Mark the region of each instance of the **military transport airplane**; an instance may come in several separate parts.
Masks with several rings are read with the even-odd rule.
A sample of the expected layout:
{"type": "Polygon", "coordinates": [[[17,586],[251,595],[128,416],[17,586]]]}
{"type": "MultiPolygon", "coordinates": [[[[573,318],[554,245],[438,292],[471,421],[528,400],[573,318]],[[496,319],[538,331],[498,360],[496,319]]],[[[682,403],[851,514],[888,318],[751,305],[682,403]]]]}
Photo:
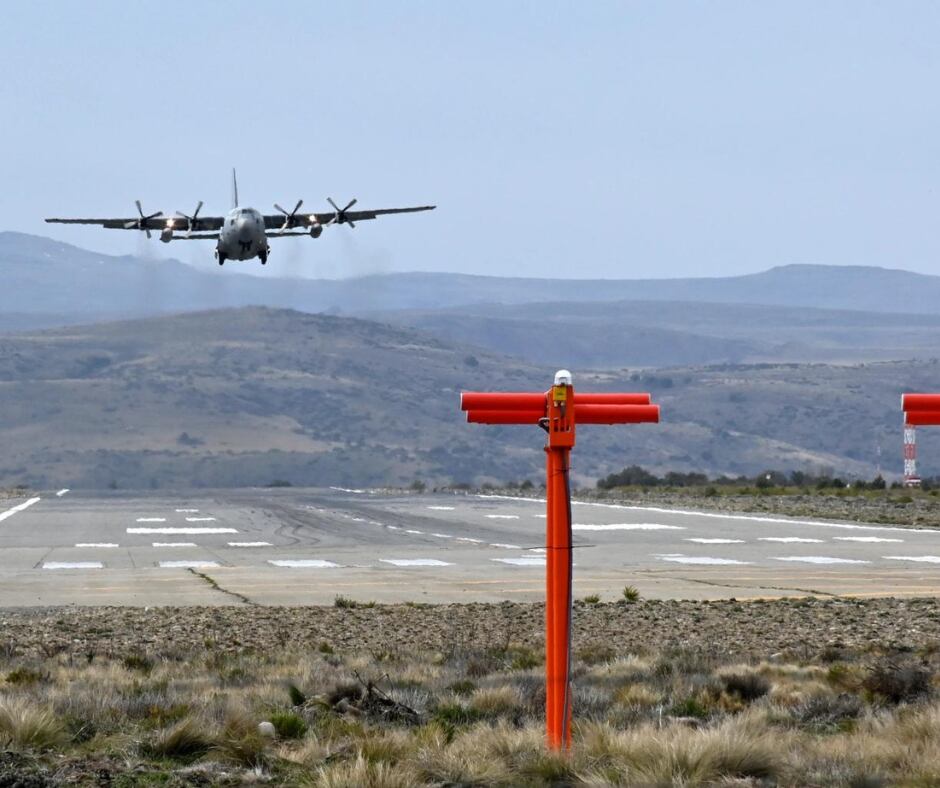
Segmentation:
{"type": "Polygon", "coordinates": [[[144,215],[140,201],[136,201],[139,217],[122,219],[46,218],[47,223],[90,224],[112,229],[133,229],[144,231],[149,239],[152,231],[160,232],[160,241],[167,243],[173,240],[217,240],[215,255],[220,266],[227,260],[247,260],[258,257],[264,266],[270,252],[268,238],[308,235],[317,239],[326,226],[344,224],[355,227],[355,222],[374,219],[381,215],[427,211],[437,206],[429,206],[351,211],[358,200],[354,199],[341,209],[331,198],[327,198],[334,211],[319,213],[298,213],[304,201],[300,199],[290,213],[277,204],[273,205],[280,214],[263,214],[252,208],[239,207],[236,175],[232,171],[232,210],[224,217],[200,217],[201,200],[191,216],[178,212],[172,217],[165,217],[162,212],[144,215]]]}

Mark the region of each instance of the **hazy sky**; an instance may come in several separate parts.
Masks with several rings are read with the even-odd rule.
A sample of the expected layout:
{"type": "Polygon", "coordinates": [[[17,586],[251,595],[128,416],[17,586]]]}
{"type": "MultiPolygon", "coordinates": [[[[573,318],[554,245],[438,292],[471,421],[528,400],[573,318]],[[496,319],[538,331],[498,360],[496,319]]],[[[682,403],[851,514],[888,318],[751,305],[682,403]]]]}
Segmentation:
{"type": "MultiPolygon", "coordinates": [[[[529,275],[621,277],[734,274],[790,263],[875,264],[940,274],[940,4],[901,2],[571,2],[251,2],[58,2],[6,3],[0,57],[0,228],[39,233],[114,254],[144,250],[211,266],[211,243],[146,244],[134,233],[44,225],[41,216],[131,216],[138,196],[149,211],[190,211],[201,198],[208,213],[229,208],[229,169],[238,167],[242,202],[265,211],[303,199],[311,211],[356,196],[362,208],[437,203],[437,212],[331,229],[320,238],[275,240],[267,272],[334,277],[371,271],[430,270],[529,275]]],[[[241,269],[261,272],[256,260],[241,269]]]]}

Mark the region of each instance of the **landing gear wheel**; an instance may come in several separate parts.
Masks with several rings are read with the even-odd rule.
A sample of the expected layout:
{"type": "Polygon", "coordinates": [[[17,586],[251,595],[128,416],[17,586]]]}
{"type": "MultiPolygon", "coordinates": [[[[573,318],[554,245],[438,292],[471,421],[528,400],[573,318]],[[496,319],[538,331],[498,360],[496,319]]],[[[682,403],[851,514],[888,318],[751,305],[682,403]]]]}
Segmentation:
{"type": "Polygon", "coordinates": [[[262,265],[266,265],[267,259],[267,254],[265,253],[259,255],[260,261],[262,265]]]}

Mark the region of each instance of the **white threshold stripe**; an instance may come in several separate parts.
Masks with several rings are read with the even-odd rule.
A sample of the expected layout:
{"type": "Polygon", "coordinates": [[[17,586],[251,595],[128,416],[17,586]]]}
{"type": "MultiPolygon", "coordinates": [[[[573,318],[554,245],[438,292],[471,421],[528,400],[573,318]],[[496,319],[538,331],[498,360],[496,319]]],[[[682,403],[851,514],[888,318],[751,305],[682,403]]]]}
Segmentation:
{"type": "Polygon", "coordinates": [[[467,537],[456,537],[456,541],[479,544],[480,543],[484,543],[482,539],[467,537]]]}
{"type": "Polygon", "coordinates": [[[214,521],[217,519],[214,517],[186,517],[186,522],[205,522],[214,521]]]}
{"type": "Polygon", "coordinates": [[[631,530],[647,531],[656,530],[685,530],[685,527],[654,523],[617,523],[613,524],[576,524],[572,525],[572,530],[591,531],[602,531],[631,530]]]}
{"type": "Polygon", "coordinates": [[[77,548],[118,548],[120,544],[116,543],[76,543],[75,546],[77,548]]]}
{"type": "Polygon", "coordinates": [[[423,535],[424,533],[423,531],[412,529],[407,529],[403,532],[410,534],[419,535],[423,535]]]}
{"type": "Polygon", "coordinates": [[[786,557],[772,557],[772,560],[791,562],[798,562],[814,564],[870,564],[870,561],[857,559],[850,559],[826,556],[788,556],[786,557]]]}
{"type": "Polygon", "coordinates": [[[520,519],[519,515],[490,514],[484,516],[489,519],[495,519],[516,520],[520,519]]]}
{"type": "Polygon", "coordinates": [[[189,547],[197,547],[197,544],[192,542],[153,542],[152,546],[156,548],[166,548],[189,547]]]}
{"type": "Polygon", "coordinates": [[[845,541],[867,543],[902,543],[904,540],[896,538],[887,538],[871,536],[859,536],[855,537],[834,537],[834,541],[845,541]]]}
{"type": "Polygon", "coordinates": [[[243,542],[227,542],[228,546],[233,547],[258,547],[273,546],[272,543],[264,541],[258,541],[254,542],[247,541],[243,542]]]}
{"type": "Polygon", "coordinates": [[[508,558],[500,558],[491,559],[489,560],[515,566],[536,567],[544,567],[546,564],[546,559],[542,557],[528,557],[508,558]]]}
{"type": "Polygon", "coordinates": [[[381,563],[386,563],[400,567],[436,567],[451,566],[454,564],[436,559],[419,559],[380,559],[381,563]]]}
{"type": "Polygon", "coordinates": [[[17,513],[23,511],[41,500],[41,497],[34,497],[9,509],[0,514],[0,521],[7,519],[17,513]]]}
{"type": "Polygon", "coordinates": [[[453,511],[457,507],[451,506],[435,506],[430,506],[425,507],[430,510],[439,511],[453,511]]]}
{"type": "Polygon", "coordinates": [[[135,522],[142,523],[157,523],[166,522],[166,518],[162,517],[138,517],[135,522]]]}
{"type": "Polygon", "coordinates": [[[434,537],[445,539],[449,539],[454,537],[453,536],[448,534],[438,533],[431,533],[430,535],[434,537]]]}
{"type": "Polygon", "coordinates": [[[193,508],[178,508],[174,510],[177,513],[198,513],[200,510],[193,508]]]}
{"type": "Polygon", "coordinates": [[[744,544],[746,540],[725,538],[686,538],[685,541],[702,544],[744,544]]]}
{"type": "Polygon", "coordinates": [[[128,534],[181,534],[186,535],[209,534],[218,534],[239,533],[236,529],[232,528],[218,527],[132,527],[126,529],[128,534]]]}
{"type": "Polygon", "coordinates": [[[103,569],[103,563],[95,561],[77,562],[65,562],[51,561],[43,563],[42,568],[47,570],[70,569],[103,569]]]}
{"type": "Polygon", "coordinates": [[[368,491],[361,489],[354,489],[346,488],[335,486],[331,486],[329,489],[336,491],[347,493],[364,494],[368,491]]]}
{"type": "Polygon", "coordinates": [[[812,538],[794,537],[759,537],[758,540],[763,541],[781,543],[823,543],[825,540],[812,538]]]}
{"type": "Polygon", "coordinates": [[[704,557],[688,556],[680,554],[663,554],[657,557],[663,561],[672,562],[690,565],[749,565],[751,562],[714,557],[704,557]]]}
{"type": "Polygon", "coordinates": [[[200,560],[168,560],[159,562],[159,568],[219,568],[219,563],[215,561],[200,560]]]}
{"type": "Polygon", "coordinates": [[[278,567],[287,568],[338,568],[340,565],[330,561],[318,559],[276,559],[274,560],[268,560],[268,563],[278,567]]]}
{"type": "Polygon", "coordinates": [[[64,488],[55,493],[57,497],[61,497],[67,494],[71,490],[68,488],[64,488]]]}
{"type": "Polygon", "coordinates": [[[502,543],[490,543],[490,547],[498,548],[519,550],[523,549],[521,546],[512,544],[502,543]]]}
{"type": "Polygon", "coordinates": [[[883,558],[887,560],[893,560],[914,562],[935,563],[940,563],[940,556],[930,555],[924,555],[920,556],[884,556],[883,558]]]}
{"type": "MultiPolygon", "coordinates": [[[[760,522],[787,525],[799,525],[843,529],[852,529],[882,531],[893,531],[940,534],[940,529],[924,528],[911,528],[896,526],[863,525],[822,521],[768,517],[755,515],[726,514],[708,511],[700,511],[620,504],[614,504],[586,501],[572,501],[572,506],[600,507],[621,510],[654,512],[663,514],[751,522],[760,522]]],[[[477,494],[473,497],[492,499],[508,500],[546,504],[545,499],[537,498],[489,494],[477,494]]]]}

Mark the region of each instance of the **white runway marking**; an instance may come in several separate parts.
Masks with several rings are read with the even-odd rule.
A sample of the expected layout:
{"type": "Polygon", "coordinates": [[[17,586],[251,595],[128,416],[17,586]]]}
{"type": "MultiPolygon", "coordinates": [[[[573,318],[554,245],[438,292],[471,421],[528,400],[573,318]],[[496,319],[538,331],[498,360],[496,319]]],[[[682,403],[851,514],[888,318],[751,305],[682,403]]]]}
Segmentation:
{"type": "Polygon", "coordinates": [[[685,527],[662,524],[652,523],[618,523],[614,524],[575,524],[572,526],[573,530],[594,531],[638,530],[644,531],[657,530],[685,530],[685,527]]]}
{"type": "Polygon", "coordinates": [[[546,519],[548,515],[544,514],[535,514],[532,516],[536,519],[546,519]]]}
{"type": "Polygon", "coordinates": [[[135,522],[142,523],[157,523],[166,522],[166,518],[160,517],[137,517],[135,522]]]}
{"type": "Polygon", "coordinates": [[[537,553],[543,553],[543,554],[547,552],[547,549],[543,547],[539,547],[537,548],[530,548],[529,547],[528,552],[537,553]]]}
{"type": "Polygon", "coordinates": [[[238,533],[237,529],[222,527],[135,527],[126,529],[128,534],[181,534],[186,535],[209,534],[238,533]]]}
{"type": "Polygon", "coordinates": [[[834,540],[841,541],[859,542],[866,543],[900,543],[905,541],[901,539],[876,537],[872,536],[863,536],[861,537],[834,537],[834,540]]]}
{"type": "Polygon", "coordinates": [[[467,537],[457,537],[456,541],[464,542],[469,543],[483,543],[483,540],[475,538],[467,537]]]}
{"type": "Polygon", "coordinates": [[[202,560],[171,560],[167,561],[159,561],[160,568],[215,568],[219,567],[219,562],[202,560]]]}
{"type": "Polygon", "coordinates": [[[940,563],[940,556],[928,555],[922,556],[884,556],[884,559],[891,560],[932,563],[940,563]]]}
{"type": "Polygon", "coordinates": [[[516,520],[520,519],[518,515],[489,514],[484,516],[489,519],[495,519],[516,520]]]}
{"type": "Polygon", "coordinates": [[[71,490],[68,488],[64,488],[55,493],[57,497],[61,497],[67,494],[71,490]]]}
{"type": "Polygon", "coordinates": [[[41,500],[41,497],[35,497],[17,505],[6,511],[0,514],[0,522],[28,508],[41,500]]]}
{"type": "Polygon", "coordinates": [[[177,513],[198,513],[200,510],[193,508],[178,508],[174,510],[177,513]]]}
{"type": "Polygon", "coordinates": [[[457,507],[451,506],[427,506],[426,508],[430,510],[441,511],[453,511],[457,507]]]}
{"type": "Polygon", "coordinates": [[[249,542],[227,542],[228,546],[233,547],[260,547],[273,546],[271,542],[261,541],[249,542]]]}
{"type": "Polygon", "coordinates": [[[423,535],[424,532],[414,529],[407,529],[406,528],[405,533],[419,535],[423,535]]]}
{"type": "Polygon", "coordinates": [[[51,570],[64,569],[99,569],[103,568],[103,563],[99,562],[53,562],[44,562],[42,568],[51,570]]]}
{"type": "Polygon", "coordinates": [[[454,564],[434,559],[380,559],[381,562],[391,564],[400,567],[419,567],[442,566],[451,566],[454,564]]]}
{"type": "Polygon", "coordinates": [[[489,559],[492,561],[516,566],[535,567],[544,567],[546,564],[546,559],[541,557],[520,557],[516,558],[503,558],[489,559]]]}
{"type": "Polygon", "coordinates": [[[749,562],[737,560],[711,557],[697,557],[678,554],[674,555],[663,555],[659,556],[660,560],[684,564],[699,565],[746,565],[751,563],[749,562]]]}
{"type": "Polygon", "coordinates": [[[352,519],[351,517],[351,522],[366,522],[366,518],[354,517],[352,519]]]}
{"type": "Polygon", "coordinates": [[[340,487],[332,486],[329,489],[346,493],[364,494],[368,491],[361,489],[352,489],[340,487]]]}
{"type": "Polygon", "coordinates": [[[498,543],[490,543],[489,547],[509,549],[520,550],[523,548],[517,545],[512,544],[498,543]]]}
{"type": "Polygon", "coordinates": [[[823,543],[824,540],[811,538],[793,537],[760,537],[758,541],[764,541],[782,543],[823,543]]]}
{"type": "Polygon", "coordinates": [[[156,548],[168,548],[191,547],[197,547],[197,544],[192,542],[153,542],[152,546],[156,548]]]}
{"type": "Polygon", "coordinates": [[[400,527],[391,525],[387,525],[389,526],[385,526],[390,530],[396,530],[394,531],[402,530],[400,527]]]}
{"type": "Polygon", "coordinates": [[[120,544],[114,543],[78,543],[74,546],[77,548],[118,548],[120,544]]]}
{"type": "MultiPolygon", "coordinates": [[[[786,525],[803,525],[830,528],[884,531],[899,531],[940,534],[940,530],[929,528],[911,528],[896,526],[861,525],[821,521],[781,518],[753,515],[726,514],[714,512],[674,509],[655,507],[582,501],[572,501],[572,505],[600,507],[621,510],[652,512],[680,516],[688,516],[739,521],[772,523],[786,525]]],[[[488,494],[475,494],[478,498],[520,501],[545,504],[545,499],[515,496],[488,494]]]]}
{"type": "Polygon", "coordinates": [[[214,517],[186,517],[186,522],[205,522],[214,521],[217,519],[214,517]]]}
{"type": "Polygon", "coordinates": [[[285,568],[338,568],[339,564],[334,563],[330,561],[318,559],[280,559],[267,561],[272,565],[285,568]]]}
{"type": "Polygon", "coordinates": [[[789,556],[787,557],[773,557],[773,560],[793,562],[801,562],[815,564],[870,564],[871,562],[866,560],[850,559],[825,556],[789,556]]]}
{"type": "Polygon", "coordinates": [[[431,535],[438,538],[448,539],[453,538],[452,535],[439,533],[432,533],[431,535]]]}
{"type": "Polygon", "coordinates": [[[687,541],[702,544],[738,544],[745,543],[745,540],[737,539],[713,538],[686,538],[685,541],[687,541]]]}

